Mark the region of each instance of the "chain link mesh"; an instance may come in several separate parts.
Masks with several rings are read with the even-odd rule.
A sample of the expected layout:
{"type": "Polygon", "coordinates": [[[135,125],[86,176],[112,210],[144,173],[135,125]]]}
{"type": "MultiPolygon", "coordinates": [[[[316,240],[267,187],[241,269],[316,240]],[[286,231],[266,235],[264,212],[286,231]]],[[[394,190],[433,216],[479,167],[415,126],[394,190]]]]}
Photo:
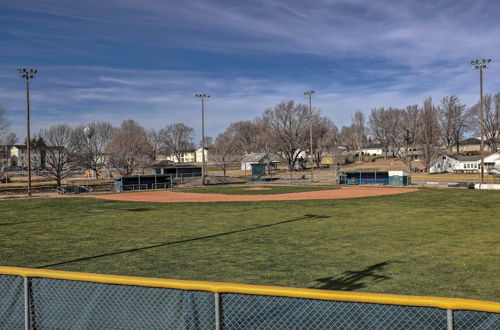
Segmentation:
{"type": "MultiPolygon", "coordinates": [[[[92,282],[39,278],[31,278],[29,287],[30,305],[29,313],[30,329],[215,329],[215,300],[214,293],[208,292],[97,283],[92,282]]],[[[437,308],[350,302],[327,301],[310,299],[228,293],[220,294],[222,329],[447,329],[447,311],[437,308]]],[[[24,329],[24,280],[22,276],[0,275],[0,330],[24,329]]],[[[453,314],[453,329],[500,329],[500,314],[479,311],[455,310],[453,314]]]]}
{"type": "Polygon", "coordinates": [[[31,308],[30,312],[31,328],[42,329],[188,329],[214,329],[214,298],[213,293],[207,292],[120,285],[40,278],[33,278],[30,287],[31,308]]]}
{"type": "Polygon", "coordinates": [[[446,311],[436,308],[345,302],[327,301],[308,299],[281,297],[236,294],[222,294],[223,316],[223,328],[232,329],[447,329],[446,311]]]}
{"type": "Polygon", "coordinates": [[[467,329],[496,330],[500,329],[500,314],[496,313],[483,312],[477,311],[457,310],[453,312],[454,324],[454,329],[459,330],[467,329]]]}
{"type": "Polygon", "coordinates": [[[24,293],[23,288],[24,284],[24,280],[21,276],[4,275],[0,275],[0,329],[12,330],[13,329],[24,329],[24,293]]]}

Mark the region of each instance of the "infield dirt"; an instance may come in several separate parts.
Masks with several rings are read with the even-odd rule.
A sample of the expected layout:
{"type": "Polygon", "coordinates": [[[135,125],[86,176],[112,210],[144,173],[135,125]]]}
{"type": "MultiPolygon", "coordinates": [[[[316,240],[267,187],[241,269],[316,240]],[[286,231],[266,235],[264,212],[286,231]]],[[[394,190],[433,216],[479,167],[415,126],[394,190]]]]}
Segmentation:
{"type": "Polygon", "coordinates": [[[389,195],[407,193],[417,191],[417,189],[409,188],[389,188],[367,187],[345,187],[340,189],[293,193],[270,195],[231,195],[204,193],[174,192],[170,191],[153,191],[141,192],[121,193],[91,196],[96,198],[103,199],[123,201],[162,202],[166,203],[189,202],[224,202],[247,201],[269,201],[292,200],[315,200],[342,199],[389,195]]]}

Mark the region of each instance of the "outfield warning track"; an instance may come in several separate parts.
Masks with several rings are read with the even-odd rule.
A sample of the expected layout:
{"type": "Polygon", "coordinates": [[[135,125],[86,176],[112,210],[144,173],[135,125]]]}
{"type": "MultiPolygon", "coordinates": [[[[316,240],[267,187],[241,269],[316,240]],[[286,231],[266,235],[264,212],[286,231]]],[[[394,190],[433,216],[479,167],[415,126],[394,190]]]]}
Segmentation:
{"type": "Polygon", "coordinates": [[[192,202],[210,202],[265,201],[304,200],[315,200],[344,199],[377,196],[399,194],[413,192],[419,190],[412,188],[390,188],[368,187],[344,187],[340,189],[326,190],[280,194],[266,195],[231,195],[207,193],[174,192],[170,191],[150,191],[96,195],[91,197],[102,199],[124,201],[157,202],[169,203],[192,202]]]}

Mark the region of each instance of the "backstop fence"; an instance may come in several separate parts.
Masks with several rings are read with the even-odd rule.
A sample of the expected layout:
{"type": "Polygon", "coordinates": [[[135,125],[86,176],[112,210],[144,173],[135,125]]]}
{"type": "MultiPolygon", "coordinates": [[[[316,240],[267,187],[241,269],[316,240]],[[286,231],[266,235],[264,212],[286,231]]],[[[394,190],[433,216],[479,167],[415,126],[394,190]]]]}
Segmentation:
{"type": "Polygon", "coordinates": [[[206,282],[200,282],[119,276],[7,267],[0,267],[0,329],[215,329],[448,329],[500,329],[500,303],[474,300],[333,291],[206,282]]]}

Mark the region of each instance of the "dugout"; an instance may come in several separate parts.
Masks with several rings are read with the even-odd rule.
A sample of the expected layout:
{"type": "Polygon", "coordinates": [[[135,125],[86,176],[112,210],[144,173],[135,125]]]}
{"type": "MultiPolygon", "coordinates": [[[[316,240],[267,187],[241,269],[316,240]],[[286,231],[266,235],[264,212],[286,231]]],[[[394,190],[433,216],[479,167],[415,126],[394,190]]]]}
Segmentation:
{"type": "Polygon", "coordinates": [[[366,170],[361,170],[359,171],[345,171],[340,174],[339,184],[344,184],[350,185],[369,184],[378,184],[387,185],[402,186],[406,186],[411,184],[411,176],[407,173],[403,171],[388,171],[366,170]]]}
{"type": "Polygon", "coordinates": [[[389,185],[389,172],[387,171],[365,170],[360,171],[345,171],[340,174],[340,184],[356,185],[361,184],[380,184],[389,185]]]}
{"type": "Polygon", "coordinates": [[[176,163],[169,161],[161,161],[153,166],[154,172],[158,175],[170,175],[175,178],[182,177],[201,177],[202,173],[202,170],[200,166],[193,165],[187,164],[176,163]]]}
{"type": "Polygon", "coordinates": [[[119,192],[135,190],[160,189],[166,189],[172,187],[173,183],[172,175],[160,175],[154,174],[151,175],[125,176],[119,179],[114,181],[115,192],[119,192]]]}

